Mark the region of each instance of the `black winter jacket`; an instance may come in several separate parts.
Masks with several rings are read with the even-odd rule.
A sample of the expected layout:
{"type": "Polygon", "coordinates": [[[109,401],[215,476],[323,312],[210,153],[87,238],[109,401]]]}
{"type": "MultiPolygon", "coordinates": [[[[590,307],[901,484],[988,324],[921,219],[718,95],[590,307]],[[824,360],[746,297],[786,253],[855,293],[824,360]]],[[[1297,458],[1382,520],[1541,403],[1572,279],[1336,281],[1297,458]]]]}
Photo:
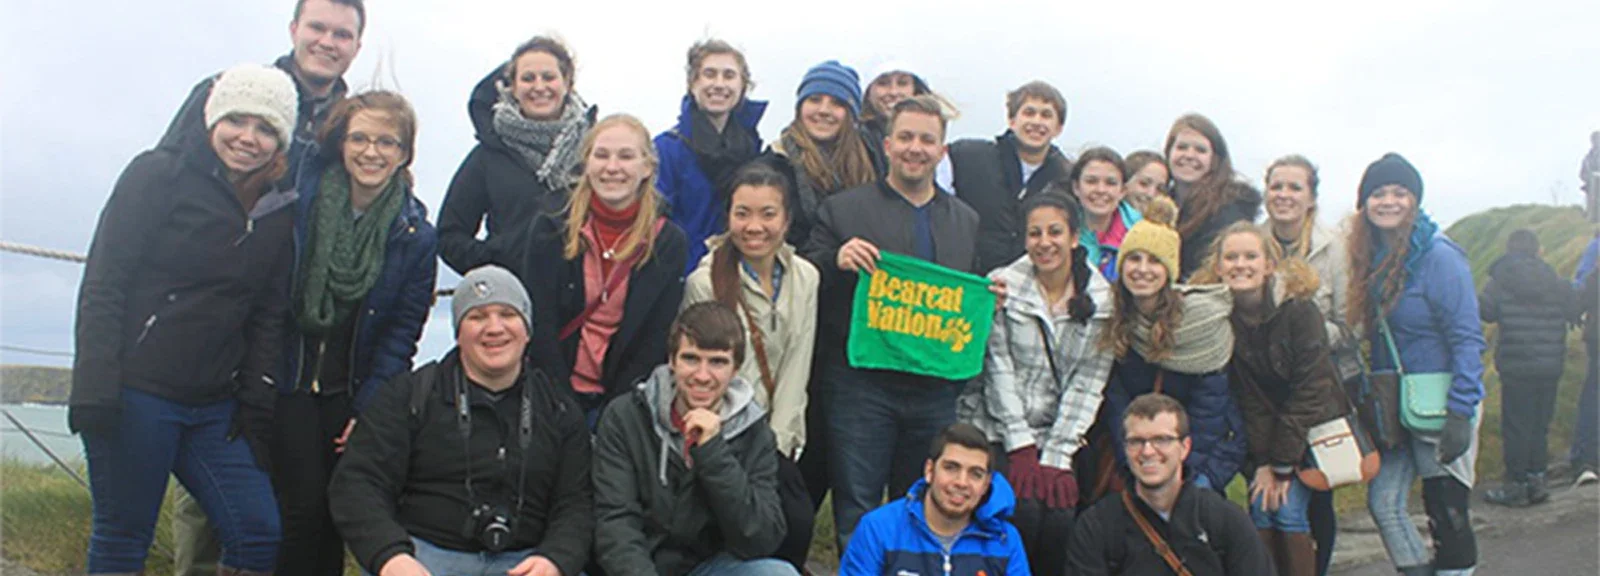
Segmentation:
{"type": "Polygon", "coordinates": [[[1546,263],[1535,255],[1507,254],[1494,262],[1489,269],[1490,278],[1479,299],[1480,316],[1483,321],[1500,324],[1494,362],[1503,379],[1521,380],[1532,379],[1558,379],[1563,372],[1568,324],[1578,308],[1570,283],[1564,280],[1546,263]]]}
{"type": "MultiPolygon", "coordinates": [[[[663,224],[655,240],[650,260],[632,270],[628,283],[621,324],[609,343],[601,368],[601,382],[608,400],[633,389],[635,384],[649,375],[652,369],[667,358],[667,335],[683,296],[688,242],[682,230],[670,221],[663,224]]],[[[562,255],[566,218],[562,215],[540,215],[531,226],[525,262],[516,270],[533,302],[535,317],[529,350],[530,358],[561,388],[569,390],[572,370],[576,360],[581,330],[564,339],[559,338],[559,332],[567,323],[580,315],[587,305],[582,256],[568,261],[562,255]]]]}
{"type": "MultiPolygon", "coordinates": [[[[123,386],[189,405],[210,404],[232,396],[261,408],[271,408],[277,394],[273,388],[287,314],[289,280],[292,266],[293,192],[271,191],[262,195],[247,214],[202,128],[192,134],[138,155],[123,172],[103,209],[90,249],[78,298],[71,406],[116,409],[123,386]]],[[[75,416],[69,422],[75,432],[83,427],[75,416]]]]}
{"type": "MultiPolygon", "coordinates": [[[[819,290],[819,322],[816,358],[842,362],[849,332],[857,273],[841,271],[837,265],[837,251],[848,240],[859,237],[870,242],[879,249],[909,255],[914,253],[913,227],[916,209],[883,180],[842,191],[826,199],[819,208],[812,235],[802,253],[806,259],[816,264],[823,278],[819,290]]],[[[936,264],[960,271],[977,273],[977,235],[980,217],[961,200],[943,191],[936,191],[929,205],[936,264]]]]}
{"type": "Polygon", "coordinates": [[[1050,147],[1043,165],[1024,183],[1014,132],[1008,131],[992,140],[966,139],[951,143],[949,153],[955,194],[977,212],[980,218],[978,234],[978,270],[980,274],[1011,263],[1024,254],[1024,235],[1026,222],[1021,210],[1023,199],[1042,193],[1048,183],[1066,179],[1070,174],[1073,164],[1055,146],[1050,147]]]}
{"type": "Polygon", "coordinates": [[[526,366],[518,383],[496,401],[466,379],[455,348],[440,360],[399,376],[380,390],[357,424],[329,485],[330,509],[338,529],[360,565],[375,575],[392,556],[415,553],[408,537],[415,536],[450,550],[477,552],[483,550],[476,534],[463,535],[472,507],[491,500],[509,510],[514,508],[516,481],[524,477],[523,507],[517,513],[509,549],[536,548],[566,574],[578,574],[587,562],[594,529],[590,440],[583,413],[574,402],[526,366]],[[533,425],[528,450],[519,450],[520,409],[523,393],[529,394],[533,425]],[[471,416],[470,441],[462,439],[457,414],[457,393],[467,390],[471,416]],[[427,392],[411,411],[419,379],[428,379],[427,392]],[[465,486],[470,471],[477,501],[470,501],[465,486]]]}
{"type": "MultiPolygon", "coordinates": [[[[1273,574],[1274,570],[1247,513],[1218,493],[1186,483],[1182,488],[1168,521],[1164,520],[1140,498],[1130,493],[1135,508],[1162,537],[1193,576],[1256,576],[1273,574]]],[[[1097,502],[1077,520],[1070,543],[1067,572],[1079,576],[1158,576],[1174,574],[1130,515],[1120,495],[1113,493],[1097,502]]],[[[1131,484],[1125,489],[1131,493],[1136,489],[1131,484]]]]}
{"type": "MultiPolygon", "coordinates": [[[[1226,185],[1236,200],[1223,206],[1189,235],[1183,237],[1181,246],[1180,281],[1185,281],[1197,270],[1201,268],[1210,252],[1211,246],[1218,233],[1238,221],[1254,222],[1260,214],[1262,202],[1262,194],[1253,187],[1243,182],[1233,181],[1226,185]]],[[[1184,215],[1180,208],[1180,219],[1184,215]]],[[[1181,205],[1181,191],[1178,197],[1181,205]]]]}
{"type": "MultiPolygon", "coordinates": [[[[520,264],[523,257],[519,252],[525,241],[526,228],[538,215],[558,212],[563,208],[570,192],[566,190],[553,190],[530,169],[522,158],[502,141],[495,128],[493,106],[499,99],[497,83],[502,74],[498,66],[477,84],[469,97],[468,111],[476,132],[478,143],[462,162],[451,182],[439,210],[437,225],[440,257],[457,273],[462,274],[485,264],[495,264],[511,269],[520,264]],[[482,240],[476,238],[481,223],[486,230],[486,238],[482,240]]],[[[591,125],[598,109],[591,107],[588,112],[591,125]]]]}
{"type": "Polygon", "coordinates": [[[670,367],[661,364],[633,393],[606,406],[595,442],[596,560],[610,574],[679,576],[723,551],[743,560],[770,556],[786,534],[785,518],[779,504],[777,480],[778,454],[765,410],[755,400],[752,386],[736,377],[725,392],[721,431],[709,440],[688,450],[693,466],[685,465],[683,435],[671,427],[669,413],[676,391],[670,367]]]}

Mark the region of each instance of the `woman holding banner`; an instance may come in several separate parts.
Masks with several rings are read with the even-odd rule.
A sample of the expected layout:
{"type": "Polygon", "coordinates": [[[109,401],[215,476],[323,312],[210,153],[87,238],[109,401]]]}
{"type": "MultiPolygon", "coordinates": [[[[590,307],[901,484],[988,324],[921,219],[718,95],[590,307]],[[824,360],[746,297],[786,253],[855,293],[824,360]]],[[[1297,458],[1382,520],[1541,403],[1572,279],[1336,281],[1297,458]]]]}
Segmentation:
{"type": "MultiPolygon", "coordinates": [[[[1184,479],[1221,492],[1243,463],[1245,452],[1243,422],[1230,391],[1225,369],[1233,351],[1233,335],[1229,322],[1233,299],[1225,285],[1187,286],[1174,284],[1180,269],[1181,239],[1171,226],[1177,210],[1169,200],[1159,196],[1150,202],[1144,219],[1134,225],[1125,238],[1117,260],[1121,276],[1113,293],[1111,318],[1099,344],[1117,356],[1106,390],[1106,403],[1099,422],[1111,436],[1108,444],[1118,464],[1125,464],[1120,416],[1131,399],[1155,391],[1179,399],[1190,415],[1194,447],[1185,464],[1193,476],[1184,479]]],[[[1101,458],[1096,492],[1111,488],[1109,459],[1101,458]]]]}
{"type": "Polygon", "coordinates": [[[1113,361],[1110,352],[1094,346],[1109,317],[1110,284],[1089,263],[1086,250],[1079,241],[1083,209],[1054,183],[1041,193],[1030,197],[1023,204],[1026,256],[988,274],[990,279],[1008,285],[1007,303],[998,308],[988,342],[983,374],[968,384],[957,405],[958,418],[976,425],[1008,458],[1002,469],[1017,495],[1019,504],[1011,522],[1019,529],[1035,574],[1060,574],[1066,563],[1064,542],[1069,535],[1079,488],[1071,463],[1103,400],[1102,392],[1113,361]]]}
{"type": "Polygon", "coordinates": [[[660,215],[662,198],[653,188],[658,159],[646,128],[634,117],[619,113],[601,120],[582,142],[583,171],[563,215],[542,215],[533,222],[520,278],[534,301],[535,319],[529,357],[555,381],[569,383],[592,429],[605,402],[627,391],[666,358],[667,333],[683,293],[682,275],[687,251],[683,231],[660,215]]]}

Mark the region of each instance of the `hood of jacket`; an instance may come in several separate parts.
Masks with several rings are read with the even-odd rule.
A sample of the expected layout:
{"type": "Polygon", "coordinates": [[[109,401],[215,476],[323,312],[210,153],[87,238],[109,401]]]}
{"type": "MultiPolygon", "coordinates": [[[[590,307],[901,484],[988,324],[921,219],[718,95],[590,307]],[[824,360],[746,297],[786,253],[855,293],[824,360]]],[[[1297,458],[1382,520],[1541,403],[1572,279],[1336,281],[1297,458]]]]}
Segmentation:
{"type": "Polygon", "coordinates": [[[1522,254],[1504,254],[1490,266],[1489,274],[1501,289],[1513,297],[1523,301],[1555,304],[1564,302],[1570,288],[1567,283],[1554,273],[1553,269],[1537,256],[1522,254]]]}
{"type": "MultiPolygon", "coordinates": [[[[730,112],[730,120],[738,125],[747,129],[753,133],[757,134],[756,141],[758,150],[761,141],[757,127],[768,105],[768,101],[750,100],[747,95],[730,112]]],[[[675,130],[686,140],[691,137],[692,119],[692,114],[696,106],[692,94],[685,94],[682,98],[680,104],[680,111],[675,130]]]]}
{"type": "MultiPolygon", "coordinates": [[[[969,529],[974,528],[991,537],[1002,537],[1006,532],[1006,524],[1014,512],[1016,503],[1014,491],[1003,474],[996,472],[991,475],[991,482],[989,491],[974,511],[973,523],[969,529]]],[[[929,488],[929,484],[925,478],[920,478],[911,486],[903,500],[908,513],[916,520],[915,526],[927,527],[927,521],[923,504],[925,494],[929,488]]]]}
{"type": "MultiPolygon", "coordinates": [[[[208,132],[201,123],[191,134],[180,135],[169,141],[163,140],[156,149],[169,151],[186,167],[211,175],[231,193],[235,187],[228,181],[225,166],[211,144],[208,132]]],[[[284,190],[285,179],[281,179],[270,188],[262,193],[248,215],[249,219],[256,220],[293,205],[300,196],[295,189],[284,190]]],[[[281,141],[280,145],[285,147],[284,154],[291,154],[290,141],[281,141]]]]}
{"type": "MultiPolygon", "coordinates": [[[[660,480],[665,483],[669,452],[683,456],[682,434],[671,425],[671,412],[676,393],[676,383],[669,364],[664,364],[656,367],[645,381],[640,383],[646,405],[650,411],[653,428],[662,445],[659,467],[660,480]]],[[[762,423],[762,417],[767,413],[755,400],[755,389],[742,379],[736,376],[730,380],[720,412],[722,423],[719,435],[730,441],[751,428],[762,423]]]]}

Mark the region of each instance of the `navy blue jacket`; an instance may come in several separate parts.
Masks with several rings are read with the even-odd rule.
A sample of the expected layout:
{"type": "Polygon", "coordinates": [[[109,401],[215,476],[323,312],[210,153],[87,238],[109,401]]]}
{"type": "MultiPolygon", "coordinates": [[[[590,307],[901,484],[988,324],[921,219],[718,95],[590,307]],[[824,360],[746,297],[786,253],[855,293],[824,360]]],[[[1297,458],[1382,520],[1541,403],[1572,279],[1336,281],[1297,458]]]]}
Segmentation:
{"type": "MultiPolygon", "coordinates": [[[[706,239],[725,230],[725,203],[722,199],[722,191],[716,190],[700,166],[697,158],[687,141],[691,137],[692,115],[695,105],[692,95],[686,95],[682,99],[678,121],[675,127],[656,136],[653,141],[660,158],[656,186],[670,205],[669,219],[683,229],[688,241],[688,253],[684,274],[691,272],[707,251],[705,244],[706,239]]],[[[765,101],[744,100],[730,112],[730,125],[723,130],[742,127],[755,134],[756,143],[751,158],[763,147],[757,127],[768,105],[765,101]]]]}
{"type": "MultiPolygon", "coordinates": [[[[1449,393],[1448,406],[1450,411],[1463,416],[1474,415],[1484,393],[1482,357],[1486,344],[1479,318],[1479,307],[1470,265],[1463,249],[1441,233],[1433,237],[1432,246],[1422,258],[1419,269],[1407,278],[1405,288],[1387,317],[1404,370],[1408,373],[1453,373],[1453,382],[1449,393]]],[[[1368,328],[1373,370],[1391,369],[1395,366],[1385,343],[1375,326],[1368,328]]]]}
{"type": "MultiPolygon", "coordinates": [[[[384,253],[384,264],[377,280],[362,302],[353,343],[350,381],[355,409],[360,413],[375,396],[380,384],[400,374],[410,373],[424,324],[434,301],[438,247],[436,230],[427,220],[427,209],[408,189],[406,201],[390,230],[384,253]]],[[[304,157],[297,188],[301,193],[296,207],[295,240],[295,286],[298,287],[309,230],[311,209],[326,165],[314,144],[304,157]]],[[[281,394],[290,393],[298,383],[303,358],[304,338],[295,319],[298,303],[291,305],[283,362],[285,369],[277,383],[281,394]]]]}
{"type": "Polygon", "coordinates": [[[939,539],[928,526],[924,510],[924,495],[928,487],[927,480],[918,480],[903,498],[889,502],[864,516],[856,528],[840,566],[839,576],[854,576],[910,574],[968,576],[1028,576],[1030,569],[1019,532],[1008,520],[1015,507],[1014,493],[1003,475],[994,472],[988,495],[975,511],[973,520],[959,536],[946,557],[939,539]]]}
{"type": "Polygon", "coordinates": [[[1104,396],[1110,411],[1101,412],[1116,444],[1115,454],[1119,464],[1126,466],[1126,454],[1122,447],[1123,436],[1122,415],[1133,398],[1152,392],[1157,371],[1162,373],[1162,393],[1179,401],[1188,411],[1193,448],[1185,463],[1189,471],[1184,478],[1193,478],[1199,485],[1221,491],[1242,466],[1246,455],[1246,434],[1243,418],[1232,396],[1226,369],[1199,375],[1174,372],[1149,362],[1130,348],[1125,356],[1115,362],[1104,396]]]}

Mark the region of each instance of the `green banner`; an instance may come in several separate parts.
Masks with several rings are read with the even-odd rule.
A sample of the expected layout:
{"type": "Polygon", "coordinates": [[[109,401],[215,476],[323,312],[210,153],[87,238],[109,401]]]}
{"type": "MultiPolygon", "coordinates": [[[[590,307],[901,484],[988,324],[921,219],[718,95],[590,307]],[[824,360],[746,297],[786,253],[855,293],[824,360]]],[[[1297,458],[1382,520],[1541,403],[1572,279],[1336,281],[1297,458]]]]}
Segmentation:
{"type": "Polygon", "coordinates": [[[986,278],[950,269],[912,257],[882,251],[875,274],[861,272],[854,298],[852,320],[847,346],[848,361],[855,368],[893,370],[954,380],[968,379],[981,373],[995,307],[995,296],[988,289],[989,282],[986,278]]]}

